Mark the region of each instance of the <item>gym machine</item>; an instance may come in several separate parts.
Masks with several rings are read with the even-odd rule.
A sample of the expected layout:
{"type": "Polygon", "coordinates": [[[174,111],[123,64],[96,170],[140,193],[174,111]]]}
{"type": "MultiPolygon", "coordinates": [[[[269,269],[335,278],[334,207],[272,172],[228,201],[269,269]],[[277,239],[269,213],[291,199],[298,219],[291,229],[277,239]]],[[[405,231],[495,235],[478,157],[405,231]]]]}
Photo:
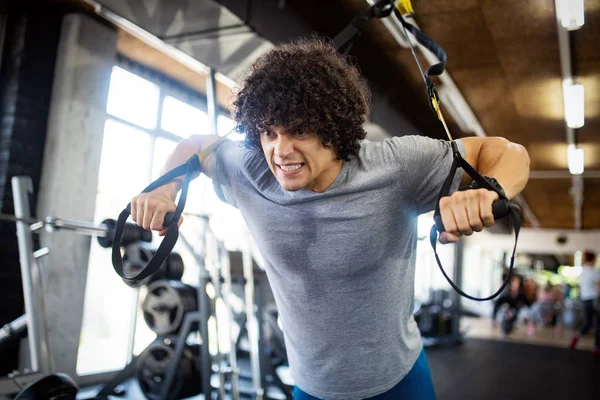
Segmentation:
{"type": "MultiPolygon", "coordinates": [[[[112,395],[117,387],[129,379],[136,377],[145,396],[149,399],[172,399],[192,396],[202,393],[205,399],[214,399],[213,393],[217,394],[217,399],[224,399],[227,384],[234,400],[239,399],[237,385],[238,373],[234,351],[230,352],[228,365],[217,343],[217,353],[214,361],[209,351],[209,334],[208,321],[211,316],[217,317],[211,302],[221,299],[225,305],[228,318],[232,314],[229,305],[229,290],[231,286],[228,270],[229,263],[221,263],[220,258],[223,253],[222,244],[216,240],[210,231],[207,217],[202,217],[203,221],[201,236],[204,240],[202,256],[192,251],[199,267],[199,283],[197,287],[185,284],[171,276],[166,279],[154,279],[155,275],[162,276],[161,269],[173,267],[162,267],[152,276],[147,288],[147,294],[141,306],[145,322],[159,337],[136,357],[112,380],[105,385],[94,398],[105,399],[112,395]],[[187,343],[187,339],[193,332],[198,332],[201,339],[201,345],[187,343]],[[217,389],[216,393],[211,383],[212,372],[216,369],[218,377],[217,389]],[[214,301],[209,297],[207,290],[211,284],[214,290],[214,301]]],[[[132,245],[126,249],[124,259],[124,270],[126,265],[127,253],[139,254],[144,248],[133,249],[132,245]]],[[[153,253],[138,259],[145,264],[153,253]]],[[[236,346],[229,331],[228,336],[232,341],[232,349],[236,346]]],[[[130,272],[137,272],[137,264],[130,272]]],[[[130,256],[130,260],[139,258],[130,256]]]]}
{"type": "Polygon", "coordinates": [[[1,216],[1,218],[15,221],[17,233],[22,278],[25,314],[2,328],[0,336],[0,344],[11,339],[20,338],[26,334],[28,338],[29,356],[29,367],[0,378],[0,396],[15,394],[22,390],[23,392],[35,390],[32,385],[37,382],[44,384],[44,377],[55,372],[52,363],[51,351],[48,338],[43,296],[37,295],[43,292],[38,259],[49,253],[48,249],[34,250],[33,231],[39,228],[40,223],[31,228],[30,224],[40,222],[31,218],[29,197],[33,191],[32,179],[28,177],[12,177],[12,186],[15,216],[1,216]]]}
{"type": "MultiPolygon", "coordinates": [[[[48,383],[54,382],[66,388],[72,380],[62,374],[55,374],[46,327],[44,298],[36,294],[42,293],[39,259],[50,252],[49,248],[34,249],[34,234],[44,227],[48,232],[67,231],[96,237],[102,247],[112,247],[116,221],[108,219],[97,225],[87,222],[51,217],[40,219],[31,216],[29,199],[34,189],[30,177],[12,177],[15,211],[15,215],[0,214],[0,219],[16,222],[26,314],[0,328],[0,344],[27,336],[31,368],[0,379],[0,396],[14,394],[35,383],[35,388],[53,386],[48,383]]],[[[203,394],[211,399],[213,391],[210,382],[211,374],[199,371],[214,371],[208,348],[208,340],[203,340],[204,345],[193,347],[186,345],[187,334],[198,328],[203,339],[208,337],[208,319],[211,313],[210,300],[206,294],[206,285],[211,283],[225,305],[228,321],[232,320],[230,254],[208,229],[208,218],[204,219],[205,257],[196,257],[200,270],[200,277],[196,295],[197,311],[193,311],[191,306],[179,314],[180,330],[165,337],[162,343],[154,342],[98,393],[99,397],[113,392],[119,383],[134,376],[134,369],[141,356],[146,362],[162,352],[168,355],[169,363],[164,364],[165,368],[162,390],[168,391],[171,384],[179,380],[180,363],[188,363],[192,357],[200,360],[199,368],[186,368],[186,373],[192,372],[197,378],[202,377],[203,394]],[[204,266],[207,257],[209,266],[204,266]]],[[[253,393],[258,400],[265,397],[264,361],[262,355],[261,322],[254,309],[256,299],[253,263],[248,251],[244,251],[243,268],[247,329],[250,346],[253,393]]],[[[152,256],[154,251],[149,244],[152,239],[152,233],[132,223],[127,223],[121,243],[124,247],[124,266],[128,273],[134,273],[152,256]]],[[[225,398],[225,394],[229,392],[232,399],[239,399],[239,372],[236,360],[236,341],[234,337],[228,359],[219,350],[214,360],[218,374],[217,398],[225,398]]],[[[158,290],[166,290],[163,281],[180,279],[183,274],[183,263],[178,253],[172,253],[158,272],[135,286],[145,284],[158,290]]],[[[145,312],[148,319],[152,317],[152,308],[147,304],[145,312]]],[[[150,399],[158,388],[147,386],[150,399]]],[[[230,322],[227,336],[232,338],[230,322]]]]}

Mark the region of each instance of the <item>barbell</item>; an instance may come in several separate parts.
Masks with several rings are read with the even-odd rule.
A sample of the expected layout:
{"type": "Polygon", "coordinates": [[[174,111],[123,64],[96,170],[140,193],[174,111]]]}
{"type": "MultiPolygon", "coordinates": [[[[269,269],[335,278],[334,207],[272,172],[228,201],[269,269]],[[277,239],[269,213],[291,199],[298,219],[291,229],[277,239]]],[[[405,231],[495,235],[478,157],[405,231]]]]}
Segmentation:
{"type": "MultiPolygon", "coordinates": [[[[113,219],[106,219],[99,225],[90,222],[75,220],[65,219],[49,216],[43,219],[32,217],[18,217],[8,214],[0,214],[0,220],[15,222],[22,222],[30,225],[30,229],[33,233],[43,228],[50,232],[55,232],[61,230],[71,231],[80,234],[92,236],[96,236],[101,247],[105,248],[109,248],[113,246],[117,222],[113,219]]],[[[144,229],[135,223],[127,222],[124,227],[123,232],[123,238],[120,245],[124,247],[128,245],[139,241],[148,242],[152,242],[152,231],[144,229]]]]}

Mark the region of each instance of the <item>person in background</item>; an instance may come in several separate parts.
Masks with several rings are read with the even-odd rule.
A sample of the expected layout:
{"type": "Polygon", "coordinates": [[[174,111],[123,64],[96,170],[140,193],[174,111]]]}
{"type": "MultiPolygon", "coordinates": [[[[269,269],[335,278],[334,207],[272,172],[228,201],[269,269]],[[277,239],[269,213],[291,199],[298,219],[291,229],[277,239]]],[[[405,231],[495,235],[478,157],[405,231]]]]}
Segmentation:
{"type": "Polygon", "coordinates": [[[532,304],[530,302],[524,293],[524,280],[522,276],[514,273],[511,277],[510,284],[500,296],[494,305],[492,318],[495,322],[498,312],[503,304],[508,304],[510,308],[514,310],[514,318],[515,320],[519,310],[523,307],[528,307],[532,304]]]}
{"type": "Polygon", "coordinates": [[[588,333],[595,321],[595,340],[593,354],[600,355],[600,312],[594,308],[594,302],[600,294],[600,271],[595,268],[596,257],[596,253],[592,251],[586,251],[584,254],[584,262],[581,274],[579,278],[580,290],[580,297],[584,305],[585,321],[578,334],[572,340],[570,348],[571,350],[575,349],[580,338],[584,335],[588,333]]]}
{"type": "Polygon", "coordinates": [[[559,309],[558,305],[560,301],[560,297],[557,292],[556,288],[552,283],[548,282],[542,290],[540,290],[537,300],[531,307],[528,314],[528,334],[531,335],[535,334],[536,327],[543,326],[558,326],[557,321],[560,317],[558,309],[559,309]]]}

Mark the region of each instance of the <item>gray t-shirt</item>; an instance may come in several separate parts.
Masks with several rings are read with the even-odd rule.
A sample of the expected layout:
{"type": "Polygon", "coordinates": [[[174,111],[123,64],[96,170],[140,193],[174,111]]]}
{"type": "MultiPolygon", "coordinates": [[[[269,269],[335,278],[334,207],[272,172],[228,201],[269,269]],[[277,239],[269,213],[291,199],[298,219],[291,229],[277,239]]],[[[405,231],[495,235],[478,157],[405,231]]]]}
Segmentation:
{"type": "MultiPolygon", "coordinates": [[[[215,149],[211,166],[214,187],[219,197],[240,210],[263,257],[266,271],[282,321],[291,373],[295,384],[310,395],[326,399],[352,400],[374,396],[392,388],[409,372],[422,348],[422,339],[413,317],[414,285],[418,215],[433,209],[440,189],[449,172],[453,158],[449,143],[420,136],[403,136],[377,142],[364,141],[358,156],[343,164],[340,174],[324,193],[317,193],[304,189],[293,192],[283,190],[270,171],[262,153],[244,148],[238,143],[227,141],[215,149]]],[[[451,189],[457,190],[462,174],[459,169],[451,189]]],[[[464,157],[464,145],[457,141],[461,152],[464,157]]]]}

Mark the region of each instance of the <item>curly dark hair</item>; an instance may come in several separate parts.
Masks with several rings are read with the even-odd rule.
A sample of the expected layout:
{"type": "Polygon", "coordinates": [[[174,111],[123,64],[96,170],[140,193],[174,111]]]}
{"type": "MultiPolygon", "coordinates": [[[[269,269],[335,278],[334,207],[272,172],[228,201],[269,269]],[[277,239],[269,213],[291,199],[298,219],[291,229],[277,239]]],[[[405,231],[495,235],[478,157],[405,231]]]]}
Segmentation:
{"type": "Polygon", "coordinates": [[[244,146],[261,150],[260,132],[272,125],[281,125],[292,131],[316,133],[325,147],[332,147],[338,159],[349,161],[349,156],[357,154],[360,147],[359,142],[367,136],[362,124],[367,120],[370,109],[370,94],[366,81],[350,58],[339,53],[331,44],[320,38],[311,38],[280,45],[258,59],[253,65],[249,75],[244,81],[233,104],[233,116],[237,123],[236,131],[245,135],[244,146]]]}

